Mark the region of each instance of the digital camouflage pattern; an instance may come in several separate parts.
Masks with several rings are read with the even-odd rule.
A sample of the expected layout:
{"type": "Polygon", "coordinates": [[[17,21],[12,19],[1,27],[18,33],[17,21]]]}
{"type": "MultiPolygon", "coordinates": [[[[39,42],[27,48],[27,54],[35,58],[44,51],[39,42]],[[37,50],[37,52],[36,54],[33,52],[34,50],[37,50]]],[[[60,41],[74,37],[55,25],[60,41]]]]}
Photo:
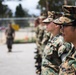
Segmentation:
{"type": "Polygon", "coordinates": [[[72,43],[70,43],[64,42],[63,44],[59,49],[58,54],[62,61],[63,63],[65,61],[67,56],[68,56],[70,52],[73,48],[74,47],[72,43]]]}
{"type": "Polygon", "coordinates": [[[41,72],[41,65],[42,59],[42,55],[41,42],[43,38],[44,33],[46,28],[46,27],[42,22],[44,18],[45,20],[45,16],[41,15],[40,17],[39,15],[39,25],[37,26],[35,32],[36,30],[36,42],[37,48],[35,49],[37,49],[36,53],[37,53],[35,57],[34,58],[36,59],[35,66],[37,69],[36,68],[36,73],[40,74],[41,72]]]}
{"type": "Polygon", "coordinates": [[[42,54],[43,52],[45,47],[49,39],[50,39],[51,33],[46,31],[46,29],[44,33],[43,40],[42,39],[41,44],[42,54]]]}
{"type": "Polygon", "coordinates": [[[46,45],[49,39],[50,39],[51,33],[46,31],[47,30],[45,30],[42,42],[41,43],[42,45],[46,45]]]}
{"type": "Polygon", "coordinates": [[[59,75],[76,75],[76,52],[74,47],[71,51],[70,49],[66,57],[66,59],[60,66],[60,71],[59,75]]]}
{"type": "MultiPolygon", "coordinates": [[[[63,61],[61,65],[60,66],[60,70],[59,75],[76,75],[76,50],[74,47],[73,49],[73,45],[71,50],[71,48],[69,49],[68,47],[69,52],[64,55],[63,53],[62,56],[62,61],[63,61]],[[65,57],[64,58],[64,56],[65,56],[65,57]]],[[[76,6],[72,6],[64,5],[63,8],[64,12],[64,16],[61,17],[55,20],[54,19],[54,23],[64,25],[65,26],[66,25],[67,27],[67,24],[75,21],[76,19],[76,6]]],[[[74,23],[74,25],[75,25],[75,24],[74,23]]]]}
{"type": "Polygon", "coordinates": [[[42,67],[42,74],[40,75],[58,75],[58,73],[57,73],[53,70],[50,68],[46,67],[42,67]]]}
{"type": "Polygon", "coordinates": [[[59,67],[61,63],[65,60],[67,56],[66,54],[68,54],[69,53],[69,49],[72,50],[73,48],[71,43],[64,42],[63,37],[61,35],[57,35],[57,36],[52,38],[52,39],[50,39],[46,47],[45,47],[44,54],[43,54],[43,58],[42,58],[42,67],[44,67],[42,68],[42,75],[49,75],[49,74],[46,74],[46,73],[50,73],[50,75],[57,75],[58,74],[59,75],[59,70],[61,69],[59,67]],[[65,54],[65,57],[64,57],[65,54]],[[45,71],[45,74],[44,74],[45,71]],[[43,69],[43,68],[45,68],[43,69]],[[49,68],[47,69],[47,68],[49,68]],[[51,74],[51,73],[53,73],[51,74]]]}
{"type": "MultiPolygon", "coordinates": [[[[37,45],[39,50],[42,50],[40,51],[39,51],[42,56],[42,68],[41,75],[76,75],[76,50],[73,45],[74,44],[70,43],[64,42],[63,38],[60,34],[54,37],[51,37],[48,42],[47,42],[45,43],[47,36],[45,33],[45,29],[44,31],[44,35],[42,35],[43,31],[42,33],[43,28],[39,29],[39,27],[38,25],[37,32],[37,45]],[[47,43],[47,45],[45,44],[47,43]]],[[[63,7],[64,11],[64,15],[59,18],[58,18],[54,20],[53,21],[50,17],[46,19],[43,21],[45,23],[46,22],[48,23],[52,21],[56,24],[59,25],[67,25],[69,23],[74,21],[75,19],[76,21],[76,6],[70,6],[64,5],[63,7]]]]}
{"type": "Polygon", "coordinates": [[[60,46],[62,46],[63,43],[63,37],[60,34],[54,37],[51,37],[51,39],[50,38],[44,50],[44,52],[42,57],[42,75],[49,75],[50,74],[50,75],[58,75],[59,72],[59,68],[58,67],[61,64],[61,59],[58,57],[58,50],[60,46]],[[43,66],[45,69],[43,69],[43,66]],[[46,73],[49,73],[49,74],[46,74],[46,73]],[[49,69],[47,70],[47,68],[49,69]],[[46,68],[45,67],[46,67],[46,68]],[[45,71],[45,72],[44,71],[45,71]],[[45,74],[44,73],[45,73],[45,74]]]}
{"type": "Polygon", "coordinates": [[[46,26],[44,25],[45,26],[39,25],[37,29],[37,37],[36,42],[40,55],[42,53],[41,48],[41,41],[43,40],[43,36],[46,29],[46,26]]]}
{"type": "Polygon", "coordinates": [[[67,25],[69,23],[73,22],[76,18],[76,6],[74,6],[64,5],[63,7],[64,15],[60,17],[55,20],[54,19],[54,23],[62,25],[67,25]]]}

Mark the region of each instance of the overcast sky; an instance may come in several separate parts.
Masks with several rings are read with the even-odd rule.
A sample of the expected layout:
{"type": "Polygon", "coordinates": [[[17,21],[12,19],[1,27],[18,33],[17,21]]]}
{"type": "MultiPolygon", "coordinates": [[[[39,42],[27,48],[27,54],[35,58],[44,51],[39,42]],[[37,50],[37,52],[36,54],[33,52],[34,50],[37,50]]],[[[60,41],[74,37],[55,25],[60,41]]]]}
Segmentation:
{"type": "Polygon", "coordinates": [[[36,9],[36,7],[38,3],[39,0],[24,0],[20,1],[7,1],[3,2],[3,4],[7,4],[9,7],[13,12],[14,13],[17,5],[18,6],[20,4],[21,4],[23,8],[28,10],[30,14],[32,14],[39,15],[40,13],[40,11],[36,9]]]}

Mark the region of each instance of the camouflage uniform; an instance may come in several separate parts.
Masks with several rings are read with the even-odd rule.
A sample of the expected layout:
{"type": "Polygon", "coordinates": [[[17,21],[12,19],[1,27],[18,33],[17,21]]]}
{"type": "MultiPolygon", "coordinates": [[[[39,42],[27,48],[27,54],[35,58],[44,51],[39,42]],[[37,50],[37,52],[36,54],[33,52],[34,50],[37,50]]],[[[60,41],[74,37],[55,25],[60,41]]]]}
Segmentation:
{"type": "Polygon", "coordinates": [[[11,52],[13,42],[14,38],[15,31],[12,27],[10,23],[8,27],[5,31],[6,39],[7,49],[8,47],[8,52],[11,52]]]}
{"type": "MultiPolygon", "coordinates": [[[[46,29],[44,33],[43,40],[41,41],[41,44],[42,46],[41,45],[42,53],[43,53],[43,50],[44,50],[45,46],[47,45],[48,40],[50,39],[50,37],[52,36],[51,32],[48,31],[46,29]]],[[[45,23],[46,26],[48,23],[50,23],[53,19],[54,12],[50,12],[50,11],[48,11],[48,17],[46,19],[43,20],[43,23],[45,23]],[[46,24],[47,23],[47,24],[46,24]]]]}
{"type": "MultiPolygon", "coordinates": [[[[60,43],[63,43],[62,39],[63,41],[63,39],[60,34],[56,35],[58,36],[52,37],[52,33],[50,36],[49,42],[48,40],[46,47],[45,45],[45,48],[43,52],[42,59],[42,70],[41,75],[58,75],[58,66],[61,62],[61,60],[58,56],[57,49],[57,45],[60,43]],[[59,42],[58,41],[59,39],[59,42]],[[56,56],[56,57],[55,58],[55,56],[56,56]],[[53,58],[54,58],[54,59],[53,60],[53,58]],[[57,62],[56,63],[56,61],[57,61],[57,62]]],[[[47,16],[49,17],[42,22],[47,23],[51,23],[49,22],[53,21],[53,17],[52,19],[53,15],[51,11],[51,14],[50,12],[48,13],[52,15],[47,16]]],[[[41,41],[44,42],[44,41],[45,40],[41,41]]]]}
{"type": "Polygon", "coordinates": [[[46,31],[45,29],[45,31],[42,42],[41,43],[42,45],[46,45],[48,40],[49,38],[50,40],[50,37],[51,33],[46,31]]]}
{"type": "Polygon", "coordinates": [[[59,66],[61,64],[61,60],[58,56],[58,51],[59,47],[63,44],[63,39],[61,35],[60,34],[50,39],[49,40],[45,48],[42,59],[42,75],[58,75],[59,71],[58,65],[59,66]]]}
{"type": "MultiPolygon", "coordinates": [[[[35,66],[37,67],[36,73],[40,72],[38,73],[40,73],[41,71],[41,67],[42,55],[42,48],[41,41],[43,40],[43,36],[46,28],[46,26],[41,23],[41,24],[38,25],[36,29],[36,39],[37,51],[37,55],[35,56],[36,60],[35,66]]],[[[43,16],[39,16],[42,18],[39,18],[43,20],[45,18],[43,16]]]]}
{"type": "Polygon", "coordinates": [[[59,67],[60,65],[63,61],[63,59],[61,59],[62,54],[68,54],[70,48],[71,51],[72,49],[72,45],[69,43],[67,43],[63,41],[63,37],[60,35],[58,35],[52,39],[50,40],[52,41],[49,40],[50,43],[48,43],[44,51],[42,63],[42,75],[48,75],[46,74],[51,75],[60,75],[58,74],[59,72],[59,67]]]}
{"type": "MultiPolygon", "coordinates": [[[[76,75],[76,49],[72,46],[73,48],[72,49],[70,48],[67,54],[65,55],[65,57],[62,59],[63,61],[62,64],[60,65],[60,72],[59,75],[76,75]],[[64,60],[63,59],[64,59],[64,60]]],[[[64,26],[70,23],[72,23],[74,20],[76,20],[76,7],[75,6],[74,7],[73,6],[67,6],[65,5],[63,8],[64,8],[65,14],[64,14],[65,15],[55,20],[54,22],[56,22],[56,24],[61,24],[61,25],[64,25],[64,26]]],[[[62,55],[64,55],[63,52],[62,55]]]]}
{"type": "Polygon", "coordinates": [[[38,47],[37,43],[38,45],[38,40],[37,42],[39,31],[39,25],[35,28],[36,38],[36,44],[38,47]]]}
{"type": "Polygon", "coordinates": [[[42,52],[43,54],[43,51],[49,39],[50,39],[51,33],[46,31],[45,29],[45,31],[42,42],[41,41],[42,52]]]}
{"type": "MultiPolygon", "coordinates": [[[[73,44],[69,43],[68,42],[69,46],[68,47],[67,43],[63,43],[65,44],[59,49],[59,56],[60,56],[62,60],[62,64],[59,66],[60,70],[60,71],[59,75],[75,75],[74,72],[75,71],[73,67],[71,67],[72,64],[76,62],[72,59],[73,57],[72,58],[72,53],[74,53],[75,52],[73,44]],[[63,47],[63,52],[62,50],[63,47]],[[66,45],[66,49],[65,47],[66,45]],[[65,46],[64,47],[64,45],[65,45],[65,46]],[[70,61],[70,59],[71,59],[71,60],[70,61]]],[[[74,56],[74,55],[73,54],[73,56],[74,56]]],[[[75,66],[75,65],[74,64],[74,66],[75,66]]]]}
{"type": "Polygon", "coordinates": [[[38,31],[37,40],[37,45],[39,52],[39,54],[42,54],[41,47],[41,41],[43,40],[43,36],[46,28],[46,26],[39,25],[38,27],[38,31]]]}
{"type": "Polygon", "coordinates": [[[73,68],[75,65],[73,65],[73,67],[71,65],[76,62],[75,62],[73,58],[74,58],[74,54],[73,53],[75,52],[75,50],[74,47],[72,43],[69,43],[70,44],[70,46],[67,46],[67,43],[65,43],[67,48],[65,49],[65,47],[63,47],[65,50],[61,52],[61,49],[60,49],[60,54],[59,54],[62,60],[62,64],[60,65],[60,72],[59,75],[75,75],[74,72],[75,71],[74,68],[73,68]],[[72,55],[73,54],[73,55],[72,55]],[[73,56],[73,57],[72,57],[73,56]]]}
{"type": "Polygon", "coordinates": [[[45,26],[39,25],[37,28],[37,33],[38,31],[37,36],[36,42],[38,53],[35,57],[38,58],[38,56],[41,60],[42,52],[42,47],[41,42],[43,38],[44,33],[46,28],[45,26]]]}

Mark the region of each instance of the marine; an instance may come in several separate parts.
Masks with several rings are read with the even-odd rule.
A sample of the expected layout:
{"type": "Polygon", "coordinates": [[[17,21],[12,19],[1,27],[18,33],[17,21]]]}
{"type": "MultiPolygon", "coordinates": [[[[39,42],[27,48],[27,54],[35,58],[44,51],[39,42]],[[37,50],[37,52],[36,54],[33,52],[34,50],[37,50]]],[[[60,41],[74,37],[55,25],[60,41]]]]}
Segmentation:
{"type": "Polygon", "coordinates": [[[60,25],[55,23],[54,20],[51,20],[49,24],[48,23],[47,27],[52,34],[52,35],[49,40],[46,46],[45,47],[43,54],[42,61],[42,70],[41,75],[59,75],[59,69],[60,71],[59,67],[63,61],[61,58],[62,53],[65,53],[65,51],[67,55],[69,49],[71,48],[72,50],[72,46],[71,43],[66,43],[63,38],[61,32],[61,26],[60,25]]]}
{"type": "Polygon", "coordinates": [[[43,38],[44,33],[46,28],[46,27],[42,22],[44,18],[45,20],[45,16],[44,15],[40,15],[42,16],[39,16],[39,25],[37,27],[36,33],[37,37],[36,40],[37,49],[37,53],[35,57],[36,60],[35,65],[37,68],[36,73],[40,73],[41,71],[41,66],[42,56],[41,58],[42,55],[41,42],[43,38]]]}
{"type": "Polygon", "coordinates": [[[8,26],[5,31],[6,41],[7,46],[8,50],[8,52],[11,52],[12,50],[12,46],[15,36],[15,31],[12,27],[11,23],[9,23],[8,26]]]}
{"type": "Polygon", "coordinates": [[[76,75],[76,6],[63,5],[65,6],[63,6],[64,14],[64,15],[57,19],[55,21],[56,24],[60,24],[62,29],[62,34],[64,38],[64,39],[66,42],[70,42],[73,43],[74,46],[72,50],[69,49],[69,51],[67,55],[66,54],[66,59],[64,60],[60,66],[60,70],[59,75],[76,75]]]}

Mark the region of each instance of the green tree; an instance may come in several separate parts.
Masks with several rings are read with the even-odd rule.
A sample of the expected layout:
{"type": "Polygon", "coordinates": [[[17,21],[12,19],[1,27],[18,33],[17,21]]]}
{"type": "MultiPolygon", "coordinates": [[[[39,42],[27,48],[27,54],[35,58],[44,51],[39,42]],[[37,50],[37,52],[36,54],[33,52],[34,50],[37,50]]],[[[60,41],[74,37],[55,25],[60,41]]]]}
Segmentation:
{"type": "Polygon", "coordinates": [[[21,4],[19,4],[16,8],[15,17],[28,17],[29,16],[28,11],[27,9],[23,9],[21,4]]]}
{"type": "MultiPolygon", "coordinates": [[[[64,0],[39,0],[37,8],[41,10],[42,12],[45,11],[49,10],[50,11],[55,11],[59,12],[62,11],[62,5],[64,5],[64,0]]],[[[68,5],[73,5],[75,0],[66,0],[68,5]]]]}
{"type": "Polygon", "coordinates": [[[0,0],[0,16],[1,18],[6,17],[12,17],[12,12],[8,7],[7,5],[3,5],[2,2],[5,0],[0,0]],[[8,10],[9,10],[9,11],[8,12],[8,10]]]}
{"type": "Polygon", "coordinates": [[[24,17],[25,15],[25,11],[23,9],[21,4],[18,4],[20,5],[16,7],[15,17],[24,17]]]}
{"type": "MultiPolygon", "coordinates": [[[[25,10],[23,9],[21,4],[19,4],[16,8],[15,17],[19,18],[18,17],[20,18],[27,17],[30,15],[28,14],[26,8],[25,10]]],[[[19,20],[15,21],[17,25],[18,23],[20,27],[24,27],[29,26],[29,24],[27,20],[19,20]]]]}
{"type": "Polygon", "coordinates": [[[64,1],[62,0],[39,0],[38,4],[39,6],[37,7],[40,7],[41,11],[47,10],[47,6],[48,8],[48,10],[51,11],[61,11],[61,8],[64,3],[64,1]]]}
{"type": "Polygon", "coordinates": [[[75,5],[76,0],[67,0],[67,4],[70,5],[75,5]]]}

